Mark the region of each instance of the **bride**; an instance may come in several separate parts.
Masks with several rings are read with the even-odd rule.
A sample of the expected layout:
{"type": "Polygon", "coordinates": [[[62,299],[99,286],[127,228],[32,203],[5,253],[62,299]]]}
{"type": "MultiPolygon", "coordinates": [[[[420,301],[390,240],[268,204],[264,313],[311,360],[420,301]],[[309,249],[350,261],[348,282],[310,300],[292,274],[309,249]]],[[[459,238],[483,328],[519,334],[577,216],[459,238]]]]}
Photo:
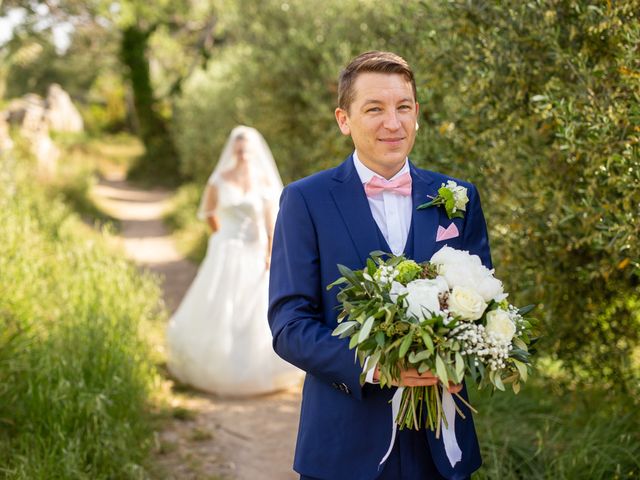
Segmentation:
{"type": "Polygon", "coordinates": [[[272,338],[267,319],[269,265],[272,235],[282,183],[269,148],[258,130],[240,125],[232,131],[218,163],[210,177],[201,201],[198,214],[201,219],[206,219],[213,232],[209,240],[207,253],[195,279],[168,325],[167,334],[169,371],[179,380],[202,390],[223,395],[248,395],[266,393],[297,384],[303,373],[274,354],[271,343],[272,338]]]}

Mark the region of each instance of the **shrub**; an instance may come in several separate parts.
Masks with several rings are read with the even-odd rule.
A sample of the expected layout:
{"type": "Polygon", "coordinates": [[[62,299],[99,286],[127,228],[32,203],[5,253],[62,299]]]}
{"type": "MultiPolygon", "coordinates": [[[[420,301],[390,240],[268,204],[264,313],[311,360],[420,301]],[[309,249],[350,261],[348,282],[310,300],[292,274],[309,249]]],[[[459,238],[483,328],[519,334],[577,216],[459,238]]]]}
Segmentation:
{"type": "Polygon", "coordinates": [[[379,3],[362,0],[325,1],[321,10],[309,1],[243,2],[243,12],[227,11],[228,40],[215,63],[188,83],[179,106],[179,142],[185,173],[204,183],[232,126],[246,122],[262,131],[271,146],[285,182],[336,164],[350,152],[349,141],[340,135],[333,117],[338,72],[353,55],[369,49],[390,49],[406,57],[416,70],[421,125],[411,159],[419,165],[473,181],[479,185],[488,222],[496,266],[509,285],[518,285],[522,303],[537,303],[549,330],[540,348],[572,369],[575,378],[589,382],[593,374],[606,379],[612,387],[633,388],[638,374],[628,367],[640,340],[640,284],[639,227],[640,209],[640,111],[638,107],[640,78],[636,47],[640,32],[638,0],[601,5],[562,0],[479,2],[468,1],[379,3]]]}

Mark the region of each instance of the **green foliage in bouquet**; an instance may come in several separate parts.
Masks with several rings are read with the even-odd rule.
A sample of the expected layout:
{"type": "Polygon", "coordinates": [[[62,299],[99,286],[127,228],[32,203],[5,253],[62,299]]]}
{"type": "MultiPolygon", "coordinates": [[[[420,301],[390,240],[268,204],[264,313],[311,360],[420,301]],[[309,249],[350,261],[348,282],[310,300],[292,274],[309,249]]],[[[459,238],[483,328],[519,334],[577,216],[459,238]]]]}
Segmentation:
{"type": "MultiPolygon", "coordinates": [[[[457,285],[450,288],[440,273],[441,265],[431,262],[418,263],[400,256],[387,255],[383,252],[372,252],[365,269],[353,270],[338,264],[341,277],[327,287],[343,286],[337,296],[342,308],[333,335],[349,339],[349,348],[355,349],[361,365],[367,367],[360,377],[363,384],[369,370],[378,366],[380,387],[388,387],[399,382],[402,370],[414,368],[420,373],[430,371],[436,374],[443,385],[462,383],[466,375],[480,388],[491,385],[494,389],[505,390],[505,384],[511,384],[513,391],[517,393],[522,382],[527,380],[531,366],[531,353],[528,346],[533,343],[534,321],[523,317],[532,310],[532,306],[517,310],[503,299],[491,300],[481,305],[475,322],[454,312],[454,301],[449,298],[459,293],[457,285]],[[490,317],[501,311],[508,328],[512,328],[511,338],[494,337],[490,317]],[[412,286],[423,288],[416,299],[410,298],[415,292],[412,286]]],[[[442,418],[439,387],[412,387],[403,392],[403,401],[397,422],[401,427],[418,428],[422,422],[423,402],[427,404],[425,423],[427,427],[438,432],[442,418]]],[[[458,399],[468,405],[459,394],[458,399]]],[[[467,257],[467,252],[457,252],[467,257]]]]}

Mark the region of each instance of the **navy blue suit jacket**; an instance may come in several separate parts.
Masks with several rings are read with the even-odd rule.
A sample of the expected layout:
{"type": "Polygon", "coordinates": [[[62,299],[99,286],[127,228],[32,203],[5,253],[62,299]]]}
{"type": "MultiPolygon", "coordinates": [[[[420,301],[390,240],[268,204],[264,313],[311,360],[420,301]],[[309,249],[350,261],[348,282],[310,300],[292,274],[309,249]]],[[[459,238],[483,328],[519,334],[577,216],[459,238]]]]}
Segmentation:
{"type": "MultiPolygon", "coordinates": [[[[269,319],[275,351],[283,358],[306,372],[294,465],[296,472],[315,478],[337,480],[373,480],[379,473],[378,463],[388,448],[392,431],[390,400],[395,390],[370,384],[360,385],[359,379],[362,369],[348,345],[348,339],[340,339],[330,334],[337,324],[337,287],[328,292],[325,287],[339,277],[338,263],[353,269],[362,269],[371,251],[384,249],[361,182],[351,156],[338,167],[317,173],[288,185],[283,191],[274,235],[270,283],[269,319]]],[[[418,262],[428,260],[444,244],[479,255],[485,265],[492,268],[486,226],[477,191],[472,184],[455,180],[468,189],[469,201],[464,219],[453,219],[460,233],[459,237],[442,242],[435,242],[438,226],[448,227],[451,223],[441,206],[415,211],[416,206],[429,200],[450,177],[417,168],[411,164],[413,210],[412,214],[413,258],[418,262]]],[[[432,457],[442,476],[452,479],[467,477],[480,466],[481,460],[471,412],[461,405],[467,419],[456,418],[456,436],[462,451],[462,459],[453,469],[447,459],[441,439],[436,439],[433,433],[426,432],[432,457]]]]}

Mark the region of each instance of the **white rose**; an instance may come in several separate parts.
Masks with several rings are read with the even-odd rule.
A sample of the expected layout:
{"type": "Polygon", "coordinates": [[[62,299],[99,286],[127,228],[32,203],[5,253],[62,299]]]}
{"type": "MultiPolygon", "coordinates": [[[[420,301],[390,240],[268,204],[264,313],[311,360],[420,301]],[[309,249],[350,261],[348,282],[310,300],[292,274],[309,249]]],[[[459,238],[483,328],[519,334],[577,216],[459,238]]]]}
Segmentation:
{"type": "Polygon", "coordinates": [[[487,301],[494,299],[500,301],[505,298],[504,295],[502,282],[494,277],[492,272],[484,267],[485,272],[479,272],[475,280],[476,282],[476,288],[479,294],[487,301]]]}
{"type": "Polygon", "coordinates": [[[465,262],[469,256],[468,251],[458,250],[448,246],[444,246],[433,255],[431,259],[433,263],[441,264],[445,264],[465,262]]]}
{"type": "Polygon", "coordinates": [[[446,280],[450,288],[458,286],[469,288],[480,294],[486,302],[495,299],[502,298],[503,290],[502,282],[493,276],[493,270],[490,270],[483,266],[478,255],[472,255],[467,251],[457,250],[450,247],[443,247],[431,257],[431,262],[439,265],[439,272],[446,280]]]}
{"type": "Polygon", "coordinates": [[[462,319],[471,321],[480,319],[486,308],[487,304],[482,297],[472,289],[460,286],[456,286],[452,290],[449,296],[448,305],[449,311],[462,319]]]}
{"type": "Polygon", "coordinates": [[[488,334],[492,335],[506,343],[510,343],[516,332],[516,327],[509,314],[507,311],[500,309],[489,311],[486,316],[487,322],[485,330],[488,334]]]}
{"type": "Polygon", "coordinates": [[[448,282],[446,281],[445,277],[439,275],[433,280],[428,280],[434,285],[437,287],[439,292],[441,293],[448,292],[449,290],[448,282]]]}
{"type": "Polygon", "coordinates": [[[429,312],[436,315],[440,314],[439,288],[437,282],[433,280],[423,279],[418,279],[408,283],[406,287],[408,294],[405,300],[407,307],[407,314],[418,319],[424,318],[429,312]]]}
{"type": "Polygon", "coordinates": [[[407,293],[407,288],[400,283],[395,281],[394,281],[391,286],[390,292],[389,293],[390,297],[393,302],[393,303],[397,303],[398,298],[399,296],[407,293]]]}

